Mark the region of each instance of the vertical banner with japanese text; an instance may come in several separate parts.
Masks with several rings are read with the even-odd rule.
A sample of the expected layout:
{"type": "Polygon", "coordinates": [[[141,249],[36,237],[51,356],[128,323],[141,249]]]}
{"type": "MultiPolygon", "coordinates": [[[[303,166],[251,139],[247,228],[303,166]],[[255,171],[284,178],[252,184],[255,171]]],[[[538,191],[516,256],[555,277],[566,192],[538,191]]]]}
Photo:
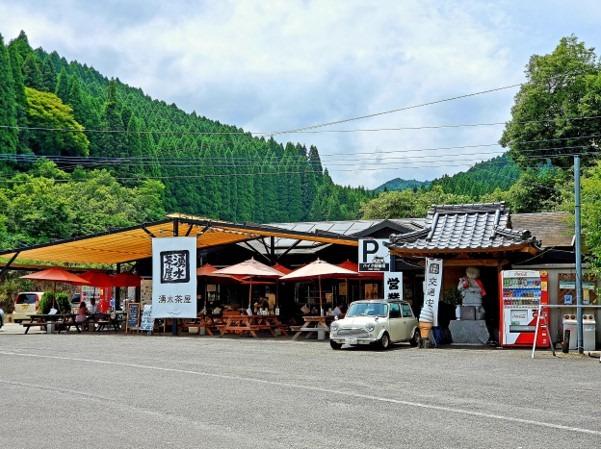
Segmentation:
{"type": "Polygon", "coordinates": [[[197,286],[196,263],[196,237],[171,237],[167,238],[152,238],[153,269],[152,292],[152,318],[195,318],[197,314],[197,307],[196,292],[197,286]]]}
{"type": "Polygon", "coordinates": [[[426,258],[426,267],[424,287],[424,301],[420,316],[420,321],[432,322],[434,326],[438,326],[438,304],[440,295],[442,280],[442,275],[443,263],[442,259],[436,259],[426,258]]]}
{"type": "Polygon", "coordinates": [[[388,300],[403,300],[403,272],[384,272],[384,298],[388,300]]]}

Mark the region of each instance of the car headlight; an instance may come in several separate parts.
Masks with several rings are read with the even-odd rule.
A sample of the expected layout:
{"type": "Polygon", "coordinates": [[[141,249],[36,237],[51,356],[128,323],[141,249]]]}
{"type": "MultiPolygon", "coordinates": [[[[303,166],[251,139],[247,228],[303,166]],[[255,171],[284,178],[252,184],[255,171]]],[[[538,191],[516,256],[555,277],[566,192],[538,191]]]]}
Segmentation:
{"type": "Polygon", "coordinates": [[[375,324],[373,323],[369,323],[368,325],[367,323],[365,327],[368,332],[370,332],[374,331],[375,327],[375,324]]]}
{"type": "Polygon", "coordinates": [[[338,330],[339,326],[337,323],[332,323],[330,327],[331,331],[337,332],[336,331],[338,330]]]}

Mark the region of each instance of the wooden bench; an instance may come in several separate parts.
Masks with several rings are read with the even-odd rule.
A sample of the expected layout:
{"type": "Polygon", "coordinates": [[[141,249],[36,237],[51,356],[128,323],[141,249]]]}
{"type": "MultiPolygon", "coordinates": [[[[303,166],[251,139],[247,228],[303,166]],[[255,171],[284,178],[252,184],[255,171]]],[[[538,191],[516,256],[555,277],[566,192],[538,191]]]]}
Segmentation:
{"type": "Polygon", "coordinates": [[[28,333],[30,328],[33,327],[38,327],[46,329],[47,327],[47,323],[45,322],[22,322],[21,325],[26,328],[25,333],[26,334],[28,333]]]}

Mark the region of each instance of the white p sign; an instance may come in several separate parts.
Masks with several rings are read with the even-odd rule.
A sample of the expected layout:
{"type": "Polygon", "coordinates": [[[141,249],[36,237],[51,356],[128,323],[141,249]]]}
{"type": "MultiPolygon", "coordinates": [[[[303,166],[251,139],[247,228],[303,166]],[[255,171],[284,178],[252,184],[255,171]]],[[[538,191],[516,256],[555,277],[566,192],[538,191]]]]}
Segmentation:
{"type": "Polygon", "coordinates": [[[390,271],[390,256],[388,248],[383,244],[389,240],[386,239],[359,239],[359,272],[390,271]]]}

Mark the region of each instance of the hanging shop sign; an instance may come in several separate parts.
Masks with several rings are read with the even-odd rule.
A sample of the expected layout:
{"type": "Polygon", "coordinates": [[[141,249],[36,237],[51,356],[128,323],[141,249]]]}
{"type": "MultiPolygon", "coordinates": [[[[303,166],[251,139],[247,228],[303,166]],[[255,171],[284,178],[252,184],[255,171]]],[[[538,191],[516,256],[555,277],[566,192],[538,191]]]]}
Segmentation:
{"type": "Polygon", "coordinates": [[[152,238],[153,267],[152,296],[152,318],[195,318],[197,313],[196,242],[196,237],[172,237],[168,238],[152,238]]]}
{"type": "Polygon", "coordinates": [[[403,272],[384,272],[384,298],[388,300],[403,300],[403,272]]]}
{"type": "Polygon", "coordinates": [[[426,258],[426,269],[424,287],[424,301],[420,316],[420,321],[432,322],[434,326],[438,326],[438,304],[440,295],[442,280],[442,274],[443,264],[442,259],[436,259],[426,258]]]}
{"type": "Polygon", "coordinates": [[[358,272],[384,272],[390,270],[390,256],[389,249],[383,244],[389,240],[385,239],[360,239],[358,249],[359,250],[358,267],[358,272]]]}

